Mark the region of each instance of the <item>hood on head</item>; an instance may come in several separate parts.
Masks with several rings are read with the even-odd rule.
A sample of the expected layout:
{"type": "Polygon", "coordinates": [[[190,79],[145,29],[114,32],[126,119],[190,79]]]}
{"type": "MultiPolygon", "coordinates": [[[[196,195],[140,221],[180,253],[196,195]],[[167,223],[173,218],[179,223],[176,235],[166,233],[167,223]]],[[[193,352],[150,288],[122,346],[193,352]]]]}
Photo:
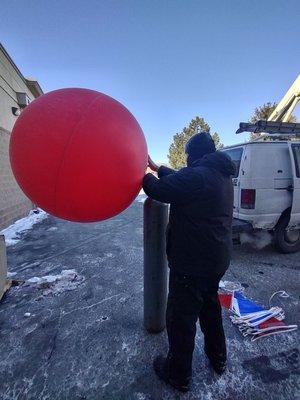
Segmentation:
{"type": "Polygon", "coordinates": [[[190,166],[194,163],[193,162],[201,158],[205,155],[216,151],[215,144],[211,136],[208,132],[202,132],[194,135],[190,138],[185,147],[185,151],[187,155],[187,165],[190,166]]]}
{"type": "Polygon", "coordinates": [[[233,175],[235,174],[236,170],[235,164],[234,164],[229,156],[224,152],[220,151],[216,151],[216,152],[205,155],[203,158],[194,162],[193,166],[205,166],[213,168],[219,171],[223,174],[228,176],[233,175]]]}

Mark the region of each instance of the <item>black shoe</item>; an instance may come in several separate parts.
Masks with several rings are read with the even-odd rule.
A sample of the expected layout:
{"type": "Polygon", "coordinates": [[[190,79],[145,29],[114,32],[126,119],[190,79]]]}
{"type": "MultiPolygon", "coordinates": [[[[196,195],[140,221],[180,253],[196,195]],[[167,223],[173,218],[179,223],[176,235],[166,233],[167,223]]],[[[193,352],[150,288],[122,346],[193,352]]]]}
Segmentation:
{"type": "Polygon", "coordinates": [[[161,380],[170,385],[177,390],[182,392],[186,392],[189,390],[190,378],[187,378],[179,381],[174,379],[170,378],[167,365],[167,361],[166,358],[160,355],[160,356],[156,357],[153,362],[153,367],[156,374],[161,380]]]}
{"type": "Polygon", "coordinates": [[[218,375],[222,375],[226,370],[227,365],[226,358],[222,354],[218,355],[212,355],[204,348],[205,352],[209,360],[211,365],[214,370],[218,375]]]}

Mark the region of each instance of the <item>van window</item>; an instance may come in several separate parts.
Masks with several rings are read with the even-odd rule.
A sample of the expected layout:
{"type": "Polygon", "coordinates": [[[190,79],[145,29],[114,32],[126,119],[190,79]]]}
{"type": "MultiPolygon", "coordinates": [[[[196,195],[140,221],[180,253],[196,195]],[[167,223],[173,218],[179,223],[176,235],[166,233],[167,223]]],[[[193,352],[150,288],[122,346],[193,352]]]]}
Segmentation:
{"type": "Polygon", "coordinates": [[[300,145],[292,145],[293,152],[294,156],[295,163],[296,175],[298,177],[300,177],[300,145]]]}
{"type": "Polygon", "coordinates": [[[224,150],[225,153],[230,156],[231,160],[232,160],[236,167],[236,172],[234,176],[232,177],[236,178],[237,176],[238,178],[241,161],[243,150],[243,149],[241,146],[240,148],[236,148],[232,149],[224,150]]]}

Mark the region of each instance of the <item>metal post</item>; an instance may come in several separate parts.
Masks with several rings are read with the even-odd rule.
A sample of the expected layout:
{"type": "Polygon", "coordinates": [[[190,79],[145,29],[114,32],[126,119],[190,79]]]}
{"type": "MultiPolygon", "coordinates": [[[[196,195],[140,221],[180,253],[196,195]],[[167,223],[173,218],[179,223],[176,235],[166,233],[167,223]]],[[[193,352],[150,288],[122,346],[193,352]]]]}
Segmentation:
{"type": "Polygon", "coordinates": [[[0,301],[2,297],[6,290],[7,280],[7,266],[6,251],[5,240],[4,235],[0,235],[0,301]]]}
{"type": "Polygon", "coordinates": [[[147,331],[153,333],[158,333],[165,329],[165,316],[167,300],[167,288],[168,272],[166,254],[166,245],[165,232],[168,220],[168,205],[149,198],[147,198],[144,204],[144,325],[147,331]]]}

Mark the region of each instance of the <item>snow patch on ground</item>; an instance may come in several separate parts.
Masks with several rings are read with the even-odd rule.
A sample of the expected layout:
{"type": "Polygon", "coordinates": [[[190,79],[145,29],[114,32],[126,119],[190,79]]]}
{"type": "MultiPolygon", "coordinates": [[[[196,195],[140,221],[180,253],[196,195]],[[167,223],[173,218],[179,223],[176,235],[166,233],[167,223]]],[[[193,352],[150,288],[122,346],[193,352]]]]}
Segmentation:
{"type": "Polygon", "coordinates": [[[17,221],[13,224],[1,231],[0,230],[0,234],[3,234],[5,237],[6,246],[14,245],[14,244],[18,243],[21,239],[20,235],[24,232],[31,229],[33,225],[41,221],[46,218],[47,218],[48,214],[40,209],[39,212],[30,211],[29,215],[17,221]]]}
{"type": "Polygon", "coordinates": [[[226,395],[229,391],[234,393],[238,392],[241,397],[236,397],[241,399],[246,398],[242,395],[251,387],[256,388],[258,394],[262,391],[259,384],[257,384],[249,374],[246,374],[238,368],[234,367],[236,368],[232,368],[232,371],[228,371],[222,376],[216,380],[209,384],[203,382],[204,389],[203,392],[204,396],[200,399],[223,399],[228,398],[226,395]]]}
{"type": "Polygon", "coordinates": [[[143,393],[139,392],[135,394],[137,395],[136,396],[137,400],[145,400],[149,397],[143,393]]]}
{"type": "Polygon", "coordinates": [[[225,280],[221,280],[219,283],[219,288],[222,289],[232,292],[235,291],[240,291],[238,292],[244,291],[244,287],[238,282],[234,282],[225,280]]]}
{"type": "Polygon", "coordinates": [[[141,203],[144,203],[147,197],[145,194],[141,194],[137,196],[136,200],[141,203]]]}
{"type": "Polygon", "coordinates": [[[47,275],[40,277],[33,277],[25,281],[24,285],[27,286],[35,287],[39,289],[43,289],[43,295],[54,294],[58,294],[67,291],[76,289],[84,280],[84,277],[77,274],[76,270],[72,269],[67,270],[62,270],[61,274],[55,275],[47,275]]]}
{"type": "Polygon", "coordinates": [[[122,345],[122,349],[123,351],[127,351],[131,349],[130,348],[128,344],[128,343],[123,342],[122,345]]]}
{"type": "Polygon", "coordinates": [[[54,227],[50,227],[49,229],[46,230],[49,231],[54,231],[58,230],[58,228],[53,226],[54,227]]]}

